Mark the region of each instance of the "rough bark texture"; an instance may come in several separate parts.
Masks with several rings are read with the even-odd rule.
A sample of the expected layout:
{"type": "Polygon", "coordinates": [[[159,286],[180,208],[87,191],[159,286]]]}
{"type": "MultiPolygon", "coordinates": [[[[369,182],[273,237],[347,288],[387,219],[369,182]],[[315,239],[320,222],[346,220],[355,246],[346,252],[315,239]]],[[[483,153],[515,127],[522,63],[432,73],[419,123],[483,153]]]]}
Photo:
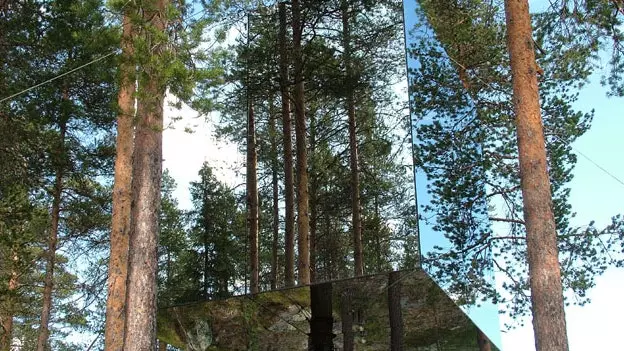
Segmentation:
{"type": "Polygon", "coordinates": [[[323,283],[310,286],[311,312],[310,327],[309,350],[318,351],[330,351],[334,350],[333,345],[333,340],[334,336],[333,331],[332,300],[332,283],[323,283]]]}
{"type": "Polygon", "coordinates": [[[276,134],[276,123],[275,119],[273,99],[271,99],[269,103],[270,107],[269,130],[271,145],[271,172],[272,194],[272,236],[271,259],[271,271],[270,282],[272,290],[277,288],[279,264],[278,258],[279,242],[279,190],[278,167],[277,143],[276,134]]]}
{"type": "Polygon", "coordinates": [[[358,153],[354,90],[354,79],[351,64],[351,44],[350,17],[348,3],[346,0],[342,0],[341,5],[343,32],[343,54],[346,70],[346,80],[345,84],[346,92],[346,106],[348,117],[349,143],[350,159],[352,214],[352,224],[354,252],[354,262],[355,276],[359,276],[363,275],[363,258],[360,190],[359,168],[358,153]]]}
{"type": "Polygon", "coordinates": [[[258,238],[259,224],[259,209],[258,196],[257,173],[257,157],[256,142],[255,123],[254,108],[250,96],[248,103],[247,140],[247,200],[249,237],[250,283],[251,294],[255,294],[259,292],[259,242],[258,238]]]}
{"type": "Polygon", "coordinates": [[[113,194],[111,236],[110,242],[111,248],[108,272],[108,291],[106,311],[105,334],[105,351],[121,351],[123,347],[125,320],[125,302],[128,265],[128,252],[132,195],[131,191],[132,169],[132,158],[134,143],[133,119],[134,115],[134,96],[136,89],[135,81],[136,77],[134,65],[132,61],[133,52],[132,35],[132,26],[129,16],[125,15],[123,19],[123,29],[121,42],[123,59],[120,65],[120,86],[118,96],[118,107],[115,170],[113,194]]]}
{"type": "MultiPolygon", "coordinates": [[[[44,287],[42,299],[43,301],[39,332],[37,342],[37,351],[46,351],[50,332],[49,327],[52,305],[52,294],[54,286],[54,276],[56,252],[58,239],[58,235],[60,216],[60,207],[63,188],[64,167],[62,166],[63,162],[61,160],[64,156],[64,146],[67,127],[67,119],[64,118],[59,124],[60,132],[60,143],[56,160],[59,164],[55,172],[55,179],[52,191],[51,226],[47,240],[46,261],[46,271],[44,281],[44,287]]],[[[68,100],[67,88],[62,95],[64,100],[68,100]]]]}
{"type": "Polygon", "coordinates": [[[351,292],[348,288],[341,294],[341,319],[342,323],[343,345],[343,351],[354,351],[354,341],[353,322],[352,301],[351,292]]]}
{"type": "Polygon", "coordinates": [[[477,327],[477,343],[480,351],[490,351],[492,350],[490,341],[488,337],[479,329],[477,327]]]}
{"type": "Polygon", "coordinates": [[[297,206],[298,252],[298,285],[310,284],[309,243],[308,182],[307,157],[306,124],[304,95],[303,66],[302,47],[301,43],[302,39],[302,27],[300,3],[299,0],[292,0],[293,54],[294,80],[295,86],[294,93],[295,115],[295,126],[297,157],[297,206]]]}
{"type": "Polygon", "coordinates": [[[6,310],[0,312],[0,351],[10,351],[11,347],[13,331],[14,298],[12,295],[16,292],[18,285],[18,275],[17,266],[19,258],[14,250],[13,259],[13,266],[9,280],[7,290],[8,305],[6,310]]]}
{"type": "MultiPolygon", "coordinates": [[[[161,196],[163,106],[165,87],[159,67],[147,66],[141,74],[141,82],[145,86],[139,97],[137,108],[138,121],[136,129],[132,179],[132,191],[133,197],[131,215],[132,221],[129,246],[129,265],[126,298],[126,322],[124,340],[124,351],[136,351],[151,350],[155,349],[156,331],[156,296],[157,248],[159,228],[159,216],[161,196]]],[[[158,42],[152,31],[164,32],[166,26],[165,9],[167,5],[166,0],[156,0],[144,7],[143,15],[151,29],[145,31],[149,42],[158,42]]],[[[153,51],[157,56],[163,48],[157,43],[153,51]]]]}
{"type": "Polygon", "coordinates": [[[290,97],[288,91],[289,82],[287,46],[286,41],[287,22],[286,19],[286,4],[280,1],[279,6],[279,18],[280,22],[279,35],[280,67],[281,111],[283,125],[284,168],[285,222],[285,268],[284,266],[285,284],[287,287],[294,286],[294,189],[293,159],[292,138],[292,123],[290,111],[290,97]]]}
{"type": "Polygon", "coordinates": [[[557,238],[553,210],[550,184],[547,168],[547,158],[540,109],[535,56],[533,46],[532,31],[527,0],[505,0],[507,26],[508,45],[511,61],[513,84],[513,100],[516,117],[521,183],[526,231],[534,332],[537,351],[564,351],[568,349],[562,287],[558,257],[557,238]]]}
{"type": "Polygon", "coordinates": [[[388,284],[388,305],[389,311],[390,337],[390,351],[403,351],[403,325],[401,303],[401,279],[400,272],[394,271],[389,273],[388,284]]]}

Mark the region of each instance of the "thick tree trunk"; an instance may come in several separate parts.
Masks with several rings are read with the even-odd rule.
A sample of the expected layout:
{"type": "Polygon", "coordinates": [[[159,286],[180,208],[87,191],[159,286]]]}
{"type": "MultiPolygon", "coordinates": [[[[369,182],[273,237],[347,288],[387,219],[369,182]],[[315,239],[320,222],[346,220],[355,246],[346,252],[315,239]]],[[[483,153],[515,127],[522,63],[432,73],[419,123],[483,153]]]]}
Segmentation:
{"type": "Polygon", "coordinates": [[[269,104],[270,115],[269,120],[269,131],[271,146],[271,170],[272,192],[272,232],[271,265],[271,275],[270,282],[272,291],[277,288],[279,264],[278,258],[279,242],[279,190],[278,167],[277,142],[276,131],[276,123],[275,119],[273,98],[271,98],[269,104]]]}
{"type": "Polygon", "coordinates": [[[351,188],[352,210],[352,222],[354,253],[354,262],[355,276],[360,276],[364,274],[363,263],[362,230],[361,214],[360,193],[359,165],[358,156],[357,131],[354,93],[355,78],[352,71],[351,60],[351,44],[350,17],[348,3],[346,0],[342,0],[341,5],[343,32],[343,54],[346,70],[346,106],[348,117],[349,143],[350,157],[351,188]]]}
{"type": "Polygon", "coordinates": [[[308,203],[308,181],[307,158],[306,124],[304,94],[303,67],[302,47],[301,43],[302,39],[302,27],[300,3],[299,0],[292,0],[293,53],[294,81],[295,126],[297,157],[297,207],[298,253],[298,285],[310,284],[309,222],[308,203]]]}
{"type": "Polygon", "coordinates": [[[8,304],[8,308],[4,311],[0,312],[0,351],[11,351],[12,338],[13,332],[13,323],[15,303],[14,295],[18,286],[18,277],[17,266],[19,258],[14,250],[12,261],[13,266],[11,270],[11,273],[8,284],[7,297],[9,299],[8,304]]]}
{"type": "MultiPolygon", "coordinates": [[[[157,250],[161,196],[163,108],[165,84],[159,67],[148,66],[141,75],[141,82],[144,86],[143,92],[139,96],[137,107],[138,120],[135,137],[135,146],[133,162],[132,187],[133,198],[131,215],[132,221],[129,246],[129,266],[126,299],[126,323],[124,339],[124,351],[154,350],[156,335],[157,250]]],[[[160,55],[165,46],[153,32],[165,32],[167,0],[156,0],[144,7],[143,15],[149,27],[145,32],[148,42],[156,43],[153,49],[154,55],[160,55]]]]}
{"type": "Polygon", "coordinates": [[[348,287],[342,294],[341,299],[341,317],[343,340],[343,351],[354,351],[354,342],[352,300],[351,291],[348,287]]]}
{"type": "Polygon", "coordinates": [[[249,238],[250,245],[249,249],[250,279],[250,288],[252,294],[257,294],[259,290],[259,249],[258,245],[259,217],[258,189],[257,182],[257,158],[256,143],[255,122],[254,109],[251,96],[248,96],[248,100],[247,151],[247,198],[249,238]]]}
{"type": "Polygon", "coordinates": [[[514,110],[516,117],[517,133],[524,218],[526,224],[527,246],[535,342],[537,351],[564,351],[568,349],[560,267],[558,257],[557,236],[552,205],[551,187],[547,167],[547,157],[540,109],[535,56],[533,47],[532,30],[527,0],[505,0],[505,7],[507,26],[508,45],[511,61],[514,110]]]}
{"type": "Polygon", "coordinates": [[[280,67],[281,110],[283,125],[284,168],[285,206],[285,268],[284,266],[285,284],[287,287],[294,286],[294,215],[294,185],[293,162],[292,135],[292,123],[290,111],[290,97],[288,91],[289,82],[288,73],[288,61],[286,37],[287,26],[286,15],[286,4],[283,2],[279,2],[279,18],[280,22],[279,35],[280,67]]]}
{"type": "MultiPolygon", "coordinates": [[[[55,179],[52,192],[51,224],[48,239],[48,245],[46,253],[46,272],[44,280],[43,301],[39,332],[37,342],[37,351],[46,351],[50,334],[49,327],[49,323],[51,315],[52,303],[52,294],[54,286],[54,274],[60,216],[60,206],[62,198],[64,170],[62,159],[65,159],[65,140],[67,128],[67,119],[63,117],[63,120],[59,123],[60,133],[60,143],[56,160],[59,164],[55,173],[55,179]]],[[[68,93],[66,88],[63,94],[63,98],[64,102],[68,101],[68,93]]]]}
{"type": "Polygon", "coordinates": [[[332,283],[323,283],[310,286],[311,312],[310,327],[309,350],[318,351],[330,351],[334,350],[333,345],[333,340],[334,336],[333,331],[332,300],[332,283]]]}
{"type": "Polygon", "coordinates": [[[390,341],[390,351],[403,351],[403,324],[401,302],[401,272],[394,271],[389,273],[388,284],[388,298],[389,318],[390,330],[391,334],[390,341]]]}
{"type": "Polygon", "coordinates": [[[128,252],[132,195],[131,191],[132,171],[132,157],[134,146],[134,135],[133,122],[135,110],[134,106],[136,86],[135,81],[136,77],[135,66],[132,61],[134,52],[132,41],[133,37],[131,21],[128,14],[123,17],[122,48],[122,61],[120,65],[120,86],[118,96],[118,107],[115,168],[113,195],[111,235],[110,243],[111,247],[108,271],[108,291],[106,311],[105,334],[105,351],[121,351],[123,346],[125,323],[125,304],[128,263],[128,252]]]}

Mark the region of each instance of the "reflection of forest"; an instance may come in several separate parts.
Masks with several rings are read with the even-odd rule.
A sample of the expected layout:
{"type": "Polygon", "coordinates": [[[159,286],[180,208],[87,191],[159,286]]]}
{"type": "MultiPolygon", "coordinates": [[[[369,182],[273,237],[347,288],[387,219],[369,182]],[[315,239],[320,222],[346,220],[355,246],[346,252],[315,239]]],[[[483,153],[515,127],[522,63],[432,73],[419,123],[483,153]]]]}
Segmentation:
{"type": "Polygon", "coordinates": [[[477,343],[477,328],[431,279],[421,269],[368,276],[312,286],[286,289],[263,293],[253,296],[241,296],[219,301],[208,301],[168,308],[160,310],[158,324],[160,339],[176,347],[195,350],[308,350],[308,343],[315,344],[315,350],[331,350],[329,343],[333,341],[333,350],[344,350],[346,345],[352,344],[354,350],[479,350],[477,343]],[[403,347],[390,347],[391,339],[403,347]],[[350,323],[352,328],[344,328],[350,323]]]}
{"type": "MultiPolygon", "coordinates": [[[[217,93],[220,118],[214,122],[217,136],[237,143],[246,154],[246,186],[230,187],[219,176],[219,168],[206,162],[199,173],[199,181],[189,184],[194,207],[186,214],[177,212],[172,195],[173,185],[165,176],[160,243],[159,302],[161,306],[207,299],[219,298],[307,283],[326,281],[417,266],[419,258],[409,124],[407,86],[401,1],[326,0],[301,3],[300,31],[294,31],[294,2],[261,6],[252,10],[236,8],[236,13],[217,24],[228,36],[222,59],[227,77],[217,93]],[[301,44],[300,54],[295,47],[295,41],[301,44]],[[303,98],[299,95],[303,81],[303,98]]],[[[239,164],[231,166],[241,172],[239,164]]]]}

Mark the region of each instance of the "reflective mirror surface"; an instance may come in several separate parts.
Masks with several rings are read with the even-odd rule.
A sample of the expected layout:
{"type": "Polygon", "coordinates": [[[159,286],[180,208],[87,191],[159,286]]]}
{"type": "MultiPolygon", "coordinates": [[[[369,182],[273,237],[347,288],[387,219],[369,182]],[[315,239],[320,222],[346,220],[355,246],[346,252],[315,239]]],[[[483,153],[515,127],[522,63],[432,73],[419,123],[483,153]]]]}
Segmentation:
{"type": "Polygon", "coordinates": [[[470,320],[422,270],[394,272],[282,290],[267,292],[252,296],[248,295],[229,299],[196,303],[159,310],[158,338],[175,347],[191,350],[429,350],[497,350],[470,320]]]}

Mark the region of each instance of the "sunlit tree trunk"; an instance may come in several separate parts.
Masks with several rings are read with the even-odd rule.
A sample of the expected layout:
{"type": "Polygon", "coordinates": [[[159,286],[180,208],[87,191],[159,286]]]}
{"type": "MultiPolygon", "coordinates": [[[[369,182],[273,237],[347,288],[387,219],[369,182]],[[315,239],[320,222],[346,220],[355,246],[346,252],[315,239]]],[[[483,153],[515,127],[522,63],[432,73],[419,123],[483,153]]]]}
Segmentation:
{"type": "MultiPolygon", "coordinates": [[[[142,69],[139,85],[145,87],[140,91],[137,107],[138,120],[135,135],[135,146],[133,159],[131,229],[129,247],[129,265],[126,298],[126,323],[124,339],[124,351],[133,351],[154,350],[156,337],[157,246],[158,240],[162,169],[162,148],[163,108],[165,85],[162,68],[152,63],[142,69]]],[[[147,42],[152,42],[151,52],[156,61],[165,49],[165,44],[157,33],[164,33],[166,28],[166,9],[168,5],[167,0],[155,0],[147,4],[144,3],[143,17],[148,28],[144,31],[147,42]]]]}
{"type": "Polygon", "coordinates": [[[308,181],[306,127],[304,94],[302,42],[302,31],[301,10],[299,0],[292,0],[293,57],[294,79],[295,86],[294,93],[295,115],[295,127],[297,158],[297,214],[298,248],[298,285],[310,284],[310,263],[309,242],[308,181]]]}
{"type": "Polygon", "coordinates": [[[505,0],[505,6],[507,29],[507,39],[512,71],[514,112],[516,116],[517,134],[524,219],[526,224],[526,236],[535,341],[537,351],[568,351],[568,346],[560,269],[558,257],[557,236],[552,205],[551,185],[549,180],[546,150],[540,107],[537,77],[537,67],[533,45],[532,29],[527,0],[505,0]]]}
{"type": "Polygon", "coordinates": [[[287,24],[286,15],[286,4],[283,2],[279,2],[279,14],[280,26],[279,31],[280,71],[281,109],[283,128],[284,166],[285,222],[285,265],[284,269],[285,281],[285,286],[294,286],[294,281],[294,185],[293,162],[292,135],[292,123],[290,111],[290,96],[288,92],[289,83],[287,46],[286,39],[287,24]]]}
{"type": "Polygon", "coordinates": [[[108,291],[106,311],[105,334],[105,351],[121,351],[123,347],[125,320],[125,303],[128,266],[128,253],[132,192],[132,157],[134,145],[134,134],[133,121],[135,110],[134,106],[136,87],[136,73],[133,58],[134,51],[132,42],[133,38],[131,21],[127,13],[123,19],[123,26],[121,43],[122,49],[122,61],[120,65],[120,85],[118,95],[118,106],[116,152],[114,178],[110,248],[110,257],[108,271],[108,291]]]}

